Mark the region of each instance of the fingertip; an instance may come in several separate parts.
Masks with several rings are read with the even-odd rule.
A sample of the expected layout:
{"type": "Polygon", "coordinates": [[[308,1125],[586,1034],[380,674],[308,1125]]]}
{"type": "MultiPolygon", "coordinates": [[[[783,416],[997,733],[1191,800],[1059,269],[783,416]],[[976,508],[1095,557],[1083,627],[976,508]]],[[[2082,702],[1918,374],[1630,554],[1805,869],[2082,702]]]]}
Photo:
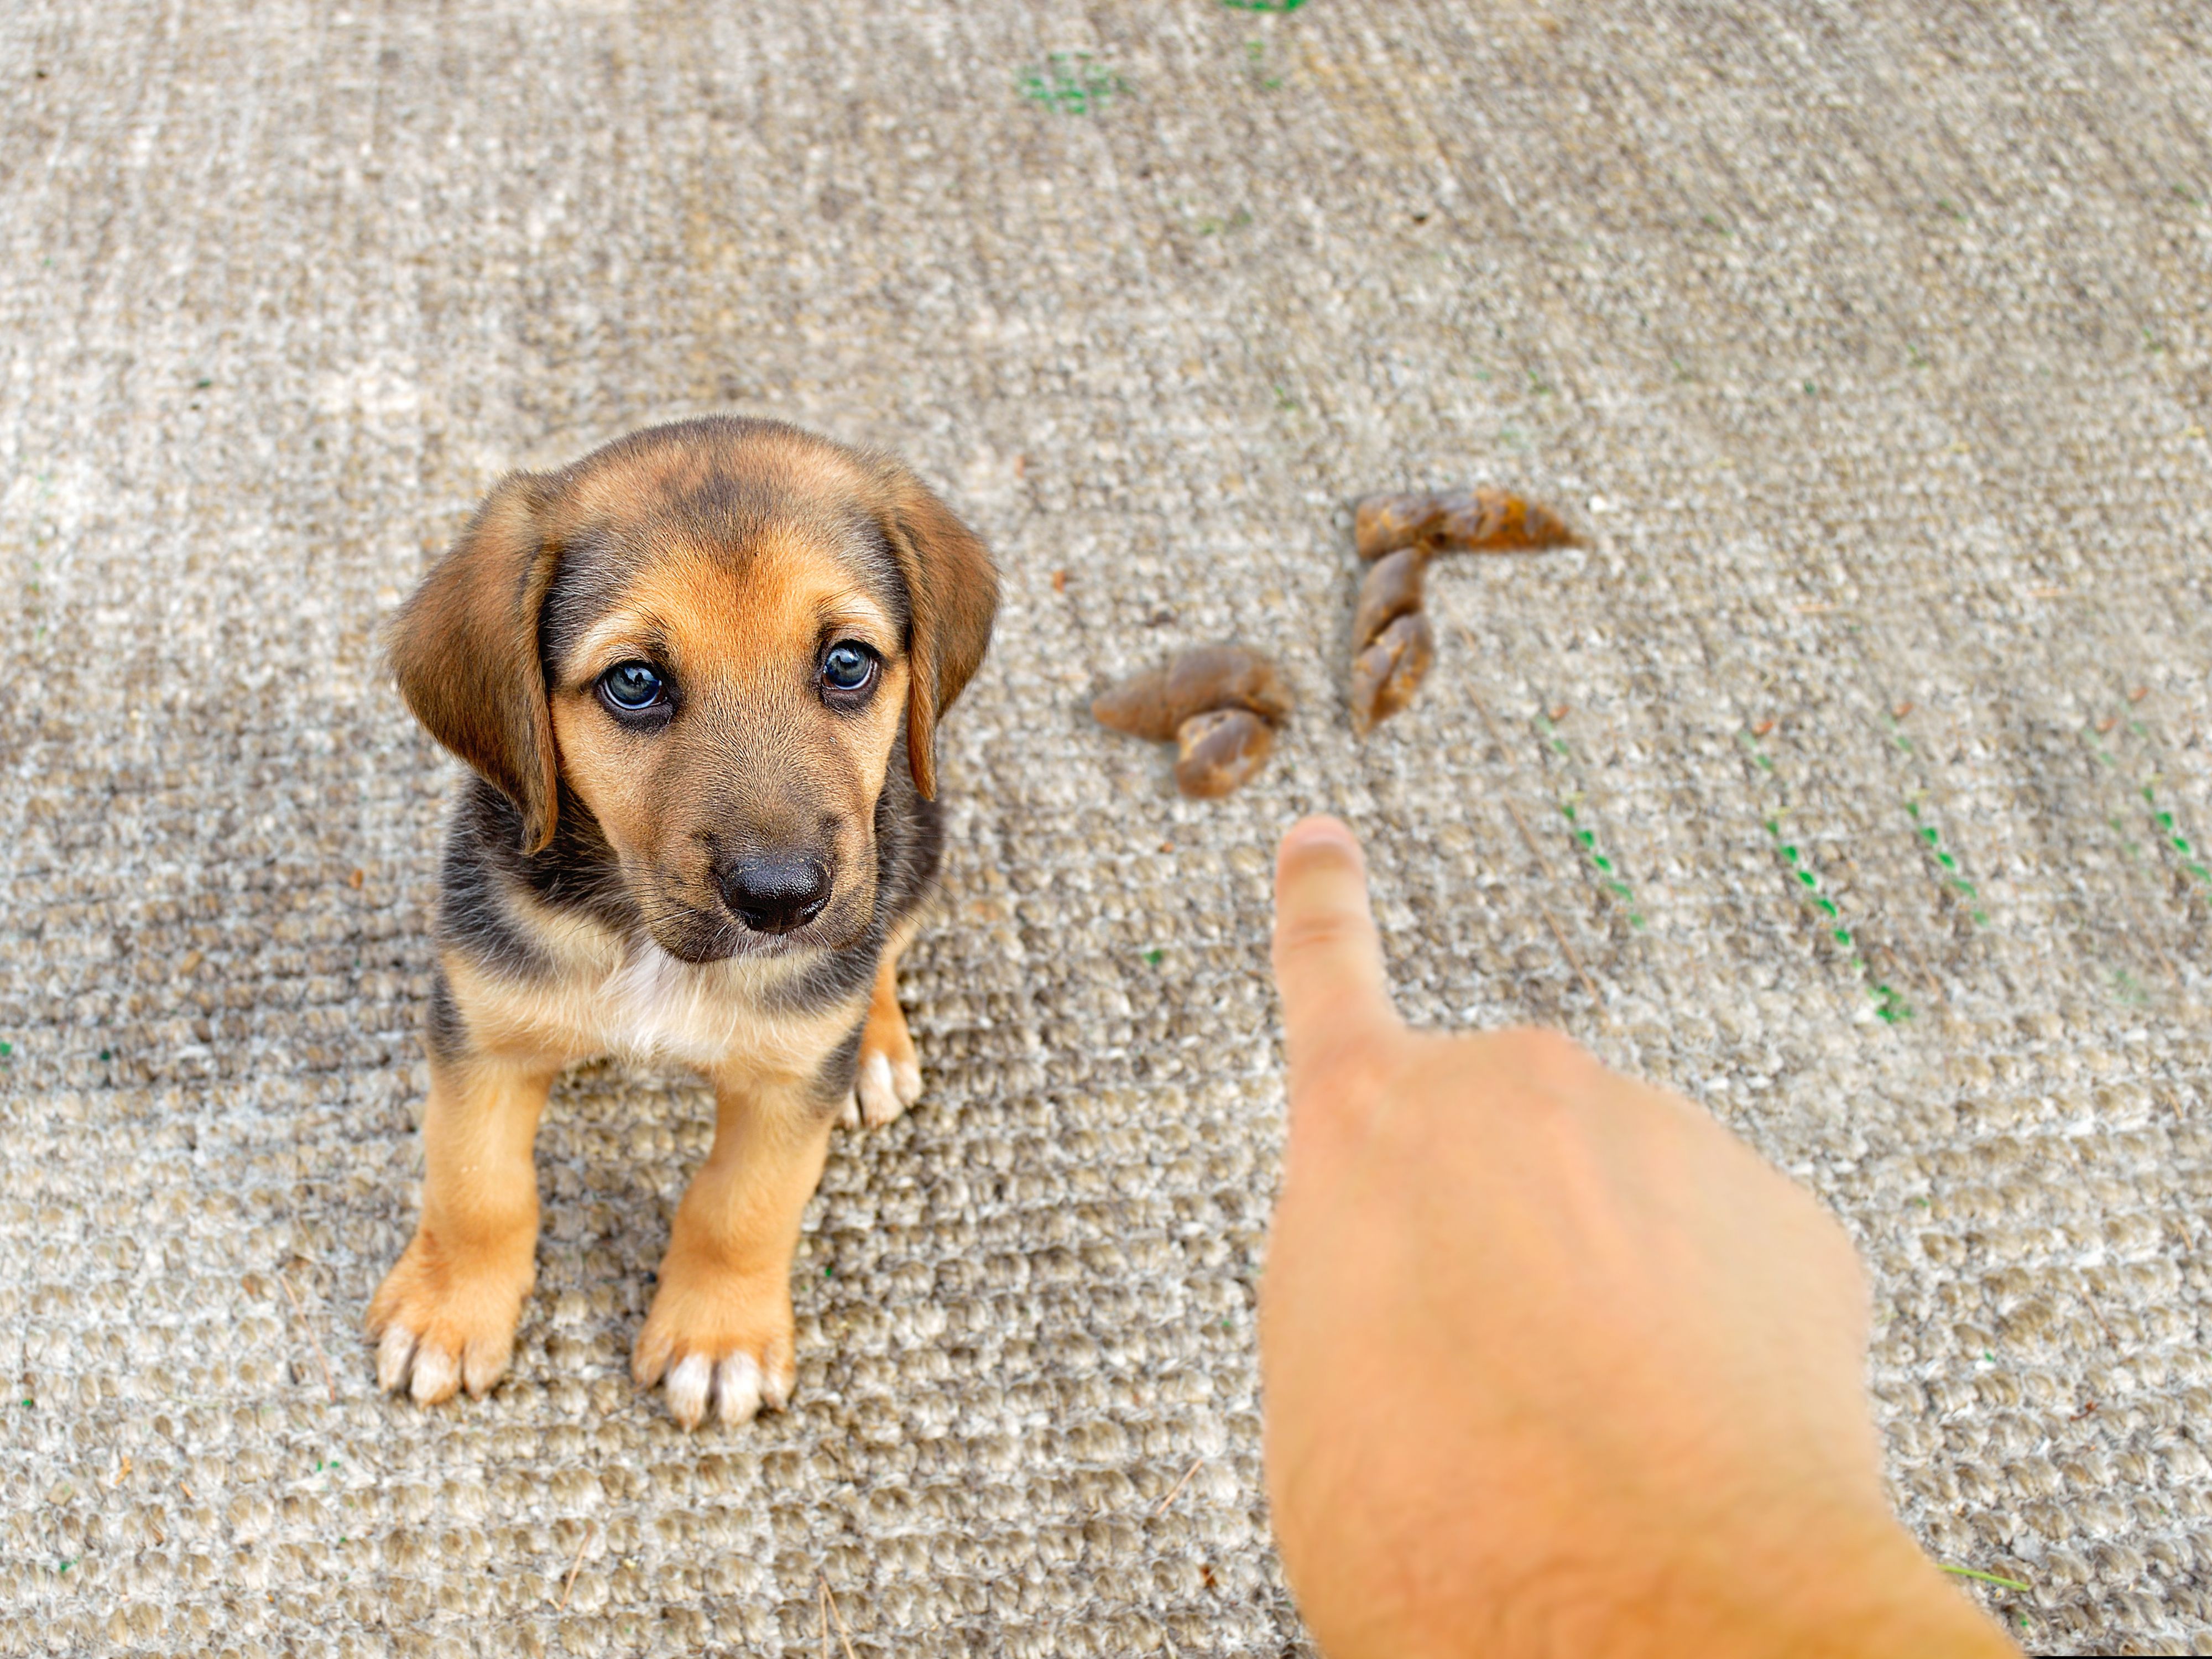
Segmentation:
{"type": "Polygon", "coordinates": [[[1369,896],[1364,857],[1358,838],[1346,823],[1334,817],[1316,816],[1301,820],[1285,833],[1279,854],[1273,957],[1295,1071],[1301,1057],[1328,1048],[1335,1039],[1376,1030],[1395,1021],[1369,896]]]}
{"type": "Polygon", "coordinates": [[[1331,816],[1318,815],[1302,818],[1285,831],[1279,843],[1275,881],[1276,941],[1279,949],[1315,923],[1335,932],[1336,925],[1357,917],[1359,924],[1368,925],[1369,902],[1364,853],[1356,834],[1341,820],[1331,816]]]}
{"type": "Polygon", "coordinates": [[[1331,815],[1310,815],[1297,821],[1284,834],[1279,845],[1278,878],[1312,857],[1348,858],[1364,869],[1364,853],[1357,835],[1340,819],[1331,815]]]}

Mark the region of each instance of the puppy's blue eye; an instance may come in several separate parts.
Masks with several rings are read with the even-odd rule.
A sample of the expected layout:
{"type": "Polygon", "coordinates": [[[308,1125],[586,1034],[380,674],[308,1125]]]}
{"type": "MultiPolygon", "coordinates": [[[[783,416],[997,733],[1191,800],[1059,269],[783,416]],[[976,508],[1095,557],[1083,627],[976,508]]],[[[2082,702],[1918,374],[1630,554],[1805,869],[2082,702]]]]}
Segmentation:
{"type": "Polygon", "coordinates": [[[842,642],[832,647],[823,659],[821,674],[824,684],[836,690],[849,692],[857,690],[866,685],[875,672],[875,658],[866,648],[850,642],[842,642]]]}
{"type": "Polygon", "coordinates": [[[666,686],[659,673],[647,663],[635,661],[621,664],[607,671],[598,682],[602,696],[611,707],[624,712],[642,712],[665,702],[666,686]]]}

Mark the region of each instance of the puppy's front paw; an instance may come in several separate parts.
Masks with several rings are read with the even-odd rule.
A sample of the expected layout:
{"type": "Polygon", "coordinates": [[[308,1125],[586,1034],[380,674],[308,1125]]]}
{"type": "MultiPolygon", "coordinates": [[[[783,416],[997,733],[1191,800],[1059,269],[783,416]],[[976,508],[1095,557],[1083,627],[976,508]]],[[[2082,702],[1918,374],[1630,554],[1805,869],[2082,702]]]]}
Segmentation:
{"type": "Polygon", "coordinates": [[[534,1270],[526,1255],[520,1267],[450,1251],[420,1229],[371,1302],[367,1326],[378,1342],[377,1374],[380,1389],[407,1392],[418,1404],[441,1402],[463,1386],[476,1398],[486,1393],[507,1368],[523,1301],[531,1288],[534,1270]]]}
{"type": "Polygon", "coordinates": [[[861,1037],[853,1099],[847,1107],[845,1120],[848,1127],[881,1127],[893,1121],[919,1098],[923,1085],[917,1053],[902,1010],[894,1002],[872,1009],[861,1037]]]}
{"type": "Polygon", "coordinates": [[[641,1388],[663,1383],[671,1415],[685,1428],[696,1427],[712,1410],[726,1424],[744,1423],[763,1408],[781,1410],[787,1404],[795,1379],[793,1322],[787,1273],[774,1279],[678,1268],[664,1263],[661,1284],[633,1352],[633,1377],[641,1388]]]}

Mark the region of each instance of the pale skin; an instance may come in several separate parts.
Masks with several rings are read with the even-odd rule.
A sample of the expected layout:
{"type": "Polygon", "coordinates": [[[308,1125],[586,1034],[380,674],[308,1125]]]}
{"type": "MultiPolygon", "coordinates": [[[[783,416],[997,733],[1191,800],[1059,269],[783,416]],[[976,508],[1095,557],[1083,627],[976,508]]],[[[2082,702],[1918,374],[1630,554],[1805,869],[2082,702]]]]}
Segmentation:
{"type": "Polygon", "coordinates": [[[1392,1007],[1357,842],[1341,823],[1321,817],[1295,825],[1279,851],[1274,961],[1283,1000],[1290,1070],[1291,1136],[1261,1304],[1267,1474],[1280,1554],[1302,1611],[1330,1659],[1441,1659],[1444,1656],[2014,1655],[2011,1643],[1928,1562],[1888,1510],[1862,1377],[1868,1317],[1865,1281],[1843,1231],[1816,1203],[1686,1099],[1614,1073],[1558,1033],[1523,1030],[1452,1036],[1409,1030],[1392,1007]]]}
{"type": "MultiPolygon", "coordinates": [[[[795,1375],[790,1272],[804,1206],[819,1182],[834,1120],[810,1094],[811,1071],[764,1069],[739,1055],[715,1073],[716,1132],[708,1158],[679,1203],[651,1309],[633,1349],[633,1376],[643,1387],[664,1381],[672,1416],[693,1427],[712,1409],[730,1423],[787,1404],[795,1375]]],[[[369,1326],[380,1334],[380,1385],[407,1388],[417,1402],[437,1403],[461,1389],[481,1397],[507,1369],[522,1306],[532,1284],[539,1210],[532,1146],[551,1083],[574,1054],[525,1048],[475,1054],[457,1064],[433,1060],[423,1124],[425,1176],[422,1215],[413,1239],[371,1302],[369,1326]]],[[[868,1003],[848,1122],[888,1123],[920,1094],[916,1053],[896,994],[896,955],[908,935],[904,929],[885,951],[868,1003]]]]}

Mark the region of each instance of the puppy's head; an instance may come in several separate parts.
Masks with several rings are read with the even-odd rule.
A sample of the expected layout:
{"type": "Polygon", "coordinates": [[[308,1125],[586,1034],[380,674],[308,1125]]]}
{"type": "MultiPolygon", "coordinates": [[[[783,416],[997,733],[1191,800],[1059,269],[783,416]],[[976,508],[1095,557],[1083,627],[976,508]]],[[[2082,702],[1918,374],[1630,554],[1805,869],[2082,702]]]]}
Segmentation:
{"type": "Polygon", "coordinates": [[[611,444],[557,474],[514,474],[501,483],[395,618],[388,649],[401,694],[432,735],[513,800],[526,854],[547,849],[564,810],[586,812],[614,854],[624,887],[655,941],[688,962],[855,940],[874,914],[876,806],[894,763],[906,766],[921,795],[934,795],[934,726],[981,663],[995,607],[996,574],[979,540],[902,466],[775,422],[714,418],[652,428],[611,444]]]}

